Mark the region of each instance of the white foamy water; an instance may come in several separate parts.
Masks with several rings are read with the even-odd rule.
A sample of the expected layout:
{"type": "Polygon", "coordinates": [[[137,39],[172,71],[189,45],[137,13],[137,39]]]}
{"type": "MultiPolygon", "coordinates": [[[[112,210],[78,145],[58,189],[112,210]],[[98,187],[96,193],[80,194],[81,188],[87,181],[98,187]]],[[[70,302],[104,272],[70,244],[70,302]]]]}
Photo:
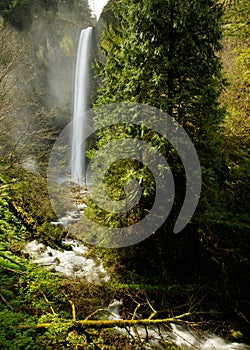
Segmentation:
{"type": "Polygon", "coordinates": [[[112,319],[117,320],[121,319],[120,312],[120,308],[121,308],[123,304],[122,300],[120,300],[114,299],[109,305],[107,309],[109,311],[110,315],[109,314],[108,319],[112,319]]]}
{"type": "MultiPolygon", "coordinates": [[[[165,349],[167,343],[173,343],[178,346],[183,350],[250,350],[250,346],[246,344],[234,342],[229,342],[219,336],[207,332],[203,332],[196,330],[192,330],[184,325],[171,323],[169,328],[161,326],[158,327],[154,326],[147,326],[147,330],[142,326],[122,328],[116,327],[117,332],[133,339],[137,339],[143,345],[145,349],[165,349]]],[[[120,311],[123,302],[115,299],[108,307],[107,310],[112,314],[107,318],[121,320],[120,311]]]]}
{"type": "Polygon", "coordinates": [[[249,350],[250,346],[246,344],[233,342],[228,342],[222,338],[213,334],[204,334],[206,333],[201,334],[195,331],[191,331],[180,325],[171,324],[171,326],[173,331],[172,335],[175,344],[179,346],[184,350],[194,349],[203,350],[249,350]]]}
{"type": "Polygon", "coordinates": [[[85,256],[88,250],[88,248],[82,244],[74,240],[64,240],[63,243],[71,246],[72,250],[68,250],[60,251],[47,246],[35,240],[28,243],[25,247],[25,251],[33,258],[33,262],[39,265],[46,266],[50,270],[57,272],[61,275],[68,278],[80,278],[78,279],[86,278],[87,281],[91,283],[99,284],[107,282],[110,278],[104,268],[102,263],[100,259],[94,260],[90,258],[86,258],[85,256]]]}
{"type": "MultiPolygon", "coordinates": [[[[79,208],[79,210],[68,212],[63,216],[58,219],[58,221],[54,221],[50,223],[55,226],[60,225],[61,225],[65,227],[68,225],[72,224],[78,221],[82,213],[82,212],[79,208]]],[[[82,208],[86,209],[87,206],[84,204],[83,203],[82,208]]]]}
{"type": "Polygon", "coordinates": [[[234,342],[229,342],[218,336],[213,334],[209,334],[196,331],[192,331],[181,325],[171,324],[171,330],[167,331],[161,327],[160,328],[149,326],[147,328],[147,333],[144,327],[139,326],[137,327],[127,327],[127,330],[121,328],[117,328],[119,333],[136,339],[140,339],[140,342],[144,345],[146,349],[165,349],[167,343],[173,343],[178,346],[183,350],[249,350],[250,346],[246,344],[234,342]]]}

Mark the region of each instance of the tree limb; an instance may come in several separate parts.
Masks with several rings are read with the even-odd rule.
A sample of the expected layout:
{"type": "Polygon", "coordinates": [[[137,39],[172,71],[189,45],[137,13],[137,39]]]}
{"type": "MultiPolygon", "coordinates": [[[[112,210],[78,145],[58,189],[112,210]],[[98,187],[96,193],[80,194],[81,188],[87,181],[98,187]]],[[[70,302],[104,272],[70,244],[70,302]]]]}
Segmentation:
{"type": "Polygon", "coordinates": [[[2,301],[6,304],[9,309],[14,310],[14,307],[13,309],[12,305],[9,304],[9,303],[1,293],[0,292],[0,297],[2,301]]]}
{"type": "MultiPolygon", "coordinates": [[[[188,312],[174,317],[162,319],[142,319],[134,320],[136,319],[126,320],[90,320],[88,319],[76,321],[57,321],[56,324],[61,325],[67,326],[71,328],[76,328],[80,327],[87,328],[96,328],[94,329],[103,328],[111,328],[115,327],[124,328],[128,326],[132,326],[145,325],[143,326],[152,325],[157,325],[167,323],[180,323],[187,322],[182,320],[182,318],[192,315],[188,312]]],[[[44,328],[49,328],[55,325],[55,322],[51,322],[49,323],[45,323],[29,325],[19,325],[19,329],[26,329],[33,328],[37,329],[44,328]]],[[[188,322],[190,324],[192,323],[188,322]]]]}

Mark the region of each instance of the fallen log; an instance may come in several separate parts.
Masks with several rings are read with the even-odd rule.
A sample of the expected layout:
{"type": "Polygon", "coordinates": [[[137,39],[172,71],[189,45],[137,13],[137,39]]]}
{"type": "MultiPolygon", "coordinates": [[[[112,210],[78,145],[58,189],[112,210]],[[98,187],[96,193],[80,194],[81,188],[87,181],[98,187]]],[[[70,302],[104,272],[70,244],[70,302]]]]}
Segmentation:
{"type": "Polygon", "coordinates": [[[33,328],[37,329],[44,328],[49,328],[56,325],[60,325],[71,328],[80,328],[78,327],[87,328],[92,328],[96,329],[103,328],[110,328],[117,327],[122,328],[135,326],[142,325],[146,326],[153,325],[157,325],[169,323],[181,323],[185,322],[193,326],[195,325],[191,322],[184,321],[183,318],[192,315],[188,312],[174,317],[161,319],[154,319],[150,318],[146,319],[130,319],[126,320],[120,319],[98,320],[91,320],[87,319],[83,320],[57,320],[54,322],[42,323],[25,325],[19,325],[18,328],[21,329],[26,329],[33,328]]]}

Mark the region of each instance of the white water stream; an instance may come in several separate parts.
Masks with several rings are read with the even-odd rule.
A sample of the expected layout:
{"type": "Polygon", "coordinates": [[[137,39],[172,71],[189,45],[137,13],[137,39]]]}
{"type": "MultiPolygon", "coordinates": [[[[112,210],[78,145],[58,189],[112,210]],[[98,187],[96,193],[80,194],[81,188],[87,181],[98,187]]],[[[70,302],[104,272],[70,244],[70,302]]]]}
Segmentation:
{"type": "Polygon", "coordinates": [[[89,283],[99,284],[107,282],[110,278],[104,268],[100,259],[93,259],[85,256],[88,250],[87,247],[74,240],[64,240],[62,243],[69,245],[71,250],[60,251],[47,246],[35,240],[30,242],[26,245],[25,250],[33,259],[33,263],[47,267],[50,270],[54,271],[65,277],[69,278],[86,279],[89,283]]]}
{"type": "MultiPolygon", "coordinates": [[[[119,333],[130,337],[130,338],[139,340],[142,345],[147,349],[166,349],[166,343],[174,343],[182,349],[185,350],[249,350],[250,346],[242,343],[232,342],[228,342],[222,338],[213,334],[206,332],[202,333],[194,330],[192,330],[184,325],[177,325],[171,322],[170,329],[162,327],[152,327],[154,326],[147,327],[147,332],[143,326],[131,327],[127,327],[127,329],[120,328],[116,328],[119,333]]],[[[108,310],[111,314],[108,319],[121,319],[120,313],[121,313],[122,302],[118,300],[114,300],[108,307],[108,310]]]]}

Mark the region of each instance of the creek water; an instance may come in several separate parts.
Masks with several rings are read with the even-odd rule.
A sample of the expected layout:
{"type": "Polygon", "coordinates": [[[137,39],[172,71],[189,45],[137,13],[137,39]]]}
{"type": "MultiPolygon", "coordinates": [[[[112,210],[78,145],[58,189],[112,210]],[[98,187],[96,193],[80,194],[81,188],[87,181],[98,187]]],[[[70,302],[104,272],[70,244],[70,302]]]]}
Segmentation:
{"type": "Polygon", "coordinates": [[[110,278],[104,268],[100,259],[93,259],[86,256],[88,248],[75,240],[70,239],[66,239],[61,242],[68,246],[70,250],[57,250],[43,244],[35,240],[30,242],[26,245],[25,250],[33,259],[33,263],[47,267],[48,269],[60,274],[64,277],[72,279],[86,279],[90,283],[99,284],[107,282],[110,278]]]}
{"type": "MultiPolygon", "coordinates": [[[[167,327],[159,326],[161,327],[151,326],[147,327],[147,331],[143,326],[132,327],[128,327],[125,329],[117,327],[117,331],[122,334],[126,335],[132,339],[137,339],[144,348],[153,349],[166,349],[166,343],[174,343],[182,349],[185,350],[249,350],[250,346],[246,344],[234,342],[230,342],[214,334],[207,332],[201,332],[190,328],[185,325],[172,323],[167,327]]],[[[121,319],[120,313],[121,314],[122,300],[113,300],[111,304],[108,306],[108,310],[111,314],[108,319],[121,319]]]]}

